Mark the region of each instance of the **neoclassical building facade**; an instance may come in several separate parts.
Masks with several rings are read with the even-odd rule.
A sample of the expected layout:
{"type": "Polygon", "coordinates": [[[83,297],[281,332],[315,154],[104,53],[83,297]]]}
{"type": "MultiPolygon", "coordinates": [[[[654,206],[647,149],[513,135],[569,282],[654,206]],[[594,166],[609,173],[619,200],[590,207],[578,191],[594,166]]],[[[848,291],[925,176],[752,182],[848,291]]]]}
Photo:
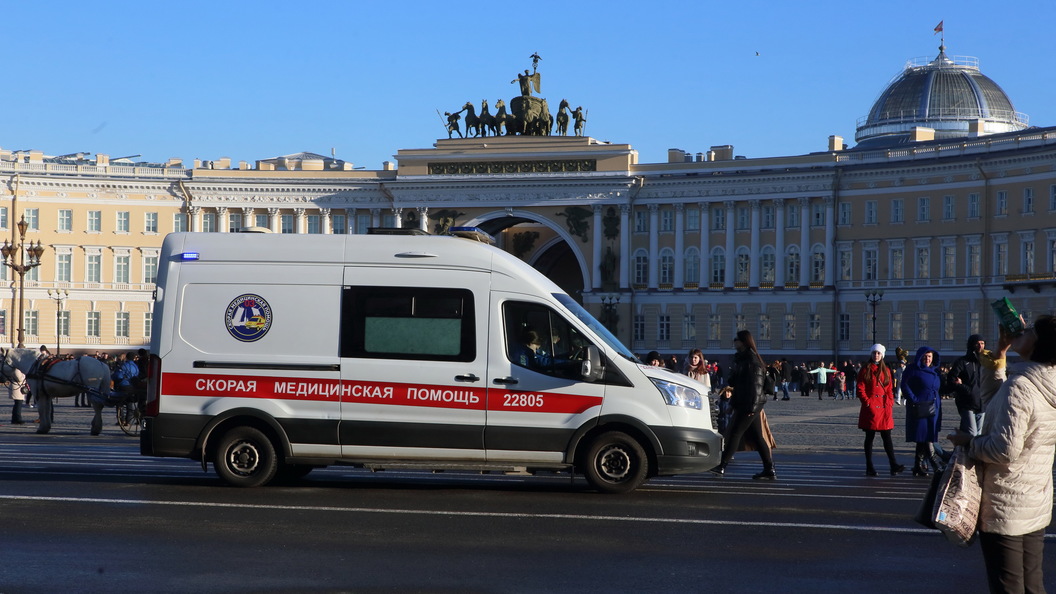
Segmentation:
{"type": "MultiPolygon", "coordinates": [[[[21,324],[27,346],[47,345],[75,351],[120,350],[149,345],[153,287],[162,237],[173,231],[231,232],[255,225],[279,233],[365,233],[370,227],[412,227],[439,233],[451,226],[478,226],[494,235],[499,246],[533,264],[589,308],[635,351],[727,353],[736,330],[751,329],[766,357],[829,361],[863,357],[874,340],[909,350],[925,343],[948,355],[960,352],[969,333],[995,334],[996,322],[988,304],[1006,295],[1028,316],[1056,310],[1056,128],[1027,128],[1024,116],[983,105],[965,113],[963,94],[982,86],[977,69],[939,53],[935,61],[906,68],[907,87],[919,90],[913,102],[891,89],[877,101],[926,106],[923,114],[876,107],[859,126],[858,146],[848,150],[839,137],[829,138],[828,150],[797,156],[744,159],[726,145],[695,154],[672,149],[665,163],[639,163],[634,147],[575,136],[509,136],[439,140],[430,148],[397,150],[396,163],[375,171],[356,170],[340,161],[308,153],[233,165],[226,158],[192,165],[113,162],[105,155],[47,156],[37,151],[0,151],[0,231],[11,245],[44,246],[39,266],[27,270],[20,318],[18,276],[9,265],[0,270],[6,289],[0,299],[0,340],[14,345],[21,324]],[[913,76],[945,76],[966,85],[918,85],[913,76]],[[920,97],[923,90],[946,89],[950,97],[920,97]],[[946,100],[958,102],[956,113],[936,107],[946,100]],[[21,243],[16,224],[25,218],[26,240],[21,243]]],[[[19,264],[17,249],[8,262],[19,264]]]]}

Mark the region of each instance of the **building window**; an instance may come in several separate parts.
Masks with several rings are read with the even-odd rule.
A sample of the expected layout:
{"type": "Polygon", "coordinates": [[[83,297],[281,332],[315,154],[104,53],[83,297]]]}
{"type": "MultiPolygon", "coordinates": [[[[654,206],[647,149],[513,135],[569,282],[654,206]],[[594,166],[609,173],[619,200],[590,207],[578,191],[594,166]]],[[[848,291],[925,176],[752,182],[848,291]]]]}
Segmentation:
{"type": "Polygon", "coordinates": [[[347,220],[347,216],[342,214],[332,215],[332,234],[347,234],[348,230],[347,220]]]}
{"type": "Polygon", "coordinates": [[[725,208],[721,207],[717,207],[712,210],[712,215],[711,219],[712,223],[712,230],[717,231],[724,231],[726,228],[725,208]]]}
{"type": "Polygon", "coordinates": [[[850,315],[845,313],[840,313],[838,317],[838,340],[843,341],[850,341],[850,315]]]}
{"type": "Polygon", "coordinates": [[[102,211],[88,211],[87,216],[87,231],[91,233],[97,233],[101,232],[101,227],[102,211]]]}
{"type": "Polygon", "coordinates": [[[101,312],[95,311],[91,311],[86,313],[86,335],[90,337],[100,337],[100,328],[101,312]]]}
{"type": "Polygon", "coordinates": [[[0,228],[6,229],[10,227],[8,227],[8,209],[5,205],[4,207],[0,207],[0,228]]]}
{"type": "Polygon", "coordinates": [[[736,208],[736,229],[741,230],[746,230],[750,229],[750,209],[746,206],[741,206],[736,208]]]}
{"type": "Polygon", "coordinates": [[[1049,196],[1049,206],[1048,210],[1051,212],[1056,211],[1056,184],[1052,184],[1049,188],[1050,191],[1049,196]]]}
{"type": "Polygon", "coordinates": [[[114,282],[126,284],[129,283],[129,278],[130,256],[126,255],[117,255],[115,258],[115,265],[114,282]]]}
{"type": "Polygon", "coordinates": [[[649,223],[648,212],[644,210],[635,210],[635,233],[647,233],[649,229],[649,223]]]}
{"type": "Polygon", "coordinates": [[[643,250],[639,250],[634,257],[634,283],[637,285],[646,285],[648,282],[648,276],[649,272],[648,268],[649,262],[648,254],[643,250]]]}
{"type": "MultiPolygon", "coordinates": [[[[293,214],[282,214],[280,217],[280,232],[284,234],[292,234],[296,233],[295,218],[293,214]]],[[[392,225],[386,225],[391,227],[392,225]]]]}
{"type": "Polygon", "coordinates": [[[152,312],[145,312],[143,319],[143,337],[149,339],[152,335],[152,312]]]}
{"type": "Polygon", "coordinates": [[[58,231],[63,232],[68,232],[72,231],[73,211],[69,209],[60,209],[58,212],[58,231]]]}
{"type": "Polygon", "coordinates": [[[322,234],[322,224],[320,215],[307,215],[306,217],[307,229],[308,234],[322,234]]]}
{"type": "Polygon", "coordinates": [[[696,336],[695,315],[691,314],[686,314],[682,320],[682,337],[683,341],[690,342],[696,340],[696,336]]]}
{"type": "Polygon", "coordinates": [[[775,210],[773,205],[767,204],[762,207],[761,212],[761,229],[775,229],[775,210]]]}
{"type": "Polygon", "coordinates": [[[70,337],[70,326],[71,312],[67,310],[57,312],[57,324],[58,326],[57,331],[60,336],[70,337]]]}
{"type": "Polygon", "coordinates": [[[796,327],[794,314],[790,313],[786,313],[784,316],[784,328],[783,332],[785,341],[794,341],[796,338],[796,327]]]}
{"type": "Polygon", "coordinates": [[[699,250],[694,247],[686,250],[683,261],[684,267],[684,282],[688,283],[699,284],[700,280],[700,261],[699,250]]]}
{"type": "Polygon", "coordinates": [[[916,337],[917,341],[925,344],[928,339],[928,312],[918,312],[916,318],[917,322],[916,337]]]}
{"type": "Polygon", "coordinates": [[[824,203],[820,202],[814,202],[811,207],[811,227],[825,227],[825,211],[826,207],[824,203]]]}
{"type": "MultiPolygon", "coordinates": [[[[812,251],[811,258],[811,281],[817,283],[823,282],[825,279],[825,259],[824,248],[820,246],[815,246],[812,251]]],[[[849,253],[848,255],[848,263],[850,262],[849,253]]]]}
{"type": "Polygon", "coordinates": [[[24,324],[23,328],[26,335],[35,336],[39,334],[39,312],[36,310],[26,310],[24,313],[24,324]]]}
{"type": "Polygon", "coordinates": [[[1033,188],[1028,187],[1023,189],[1023,214],[1034,214],[1034,199],[1033,188]]]}
{"type": "Polygon", "coordinates": [[[158,268],[158,256],[154,255],[146,255],[143,257],[144,273],[144,283],[156,283],[158,268]]]}
{"type": "Polygon", "coordinates": [[[243,227],[243,215],[240,213],[228,213],[228,232],[236,233],[241,231],[243,227]]]}
{"type": "Polygon", "coordinates": [[[953,341],[955,337],[954,313],[946,311],[947,312],[943,312],[943,341],[953,341]]]}
{"type": "Polygon", "coordinates": [[[72,254],[68,253],[58,253],[56,256],[56,282],[70,282],[72,279],[72,254]]]}
{"type": "Polygon", "coordinates": [[[725,254],[723,248],[716,248],[712,251],[711,260],[711,283],[721,284],[725,282],[726,268],[725,254]]]}
{"type": "Polygon", "coordinates": [[[709,314],[708,319],[708,341],[721,341],[721,314],[709,314]]]}
{"type": "Polygon", "coordinates": [[[762,248],[760,258],[760,266],[761,282],[774,284],[776,272],[776,258],[773,246],[766,246],[762,248]]]}
{"type": "Polygon", "coordinates": [[[116,223],[115,232],[120,233],[129,233],[130,229],[130,213],[127,211],[121,211],[116,213],[116,223]]]}
{"type": "Polygon", "coordinates": [[[116,312],[115,317],[115,336],[119,337],[128,338],[130,334],[130,316],[129,312],[116,312]]]}
{"type": "Polygon", "coordinates": [[[841,249],[839,252],[839,258],[840,264],[839,268],[841,281],[848,281],[852,280],[852,273],[853,265],[852,261],[853,255],[851,249],[841,249]]]}
{"type": "Polygon", "coordinates": [[[798,283],[800,275],[800,255],[798,246],[788,246],[786,257],[786,281],[794,283],[798,283]]]}
{"type": "Polygon", "coordinates": [[[930,222],[931,218],[930,205],[930,197],[918,197],[917,214],[917,222],[930,222]]]}
{"type": "Polygon", "coordinates": [[[786,215],[786,228],[796,228],[800,226],[799,217],[800,210],[798,205],[793,201],[791,201],[785,205],[786,215]]]}
{"type": "Polygon", "coordinates": [[[952,245],[942,246],[942,258],[943,262],[942,267],[942,278],[952,278],[956,277],[956,246],[952,245]]]}
{"type": "Polygon", "coordinates": [[[844,226],[848,226],[852,224],[852,204],[848,202],[841,202],[839,205],[839,225],[844,226]]]}
{"type": "Polygon", "coordinates": [[[217,222],[217,215],[213,212],[208,212],[202,214],[202,232],[210,233],[218,231],[217,222]]]}
{"type": "Polygon", "coordinates": [[[663,284],[673,284],[674,262],[674,253],[669,249],[666,248],[660,252],[659,282],[663,284]]]}
{"type": "Polygon", "coordinates": [[[1033,274],[1035,271],[1035,242],[1032,240],[1026,240],[1022,242],[1022,258],[1023,268],[1022,272],[1025,274],[1033,274]]]}
{"type": "Polygon", "coordinates": [[[879,280],[878,269],[878,252],[876,248],[867,248],[863,250],[863,280],[879,280]]]}
{"type": "Polygon", "coordinates": [[[27,225],[27,230],[32,231],[39,231],[39,208],[25,208],[23,215],[27,225]]]}
{"type": "Polygon", "coordinates": [[[891,274],[890,278],[893,280],[900,280],[904,279],[904,250],[901,248],[892,248],[890,251],[891,264],[890,269],[891,274]]]}
{"type": "Polygon", "coordinates": [[[146,212],[144,218],[144,232],[146,233],[153,234],[158,232],[158,212],[146,212]]]}
{"type": "Polygon", "coordinates": [[[995,215],[1000,216],[1007,215],[1008,203],[1007,191],[996,191],[995,210],[995,215]]]}
{"type": "Polygon", "coordinates": [[[891,202],[891,223],[904,223],[904,205],[902,199],[893,199],[891,202]]]}
{"type": "Polygon", "coordinates": [[[101,283],[101,254],[88,254],[86,258],[86,282],[91,283],[101,283]]]}
{"type": "Polygon", "coordinates": [[[175,213],[173,217],[173,232],[179,233],[180,232],[185,232],[188,230],[187,221],[187,213],[175,213]]]}
{"type": "Polygon", "coordinates": [[[758,318],[758,335],[761,340],[771,340],[771,322],[769,314],[760,314],[758,318]]]}
{"type": "Polygon", "coordinates": [[[690,208],[685,211],[685,227],[687,231],[696,232],[700,230],[700,210],[697,208],[690,208]]]}
{"type": "Polygon", "coordinates": [[[943,219],[946,221],[951,221],[955,220],[955,200],[953,195],[945,195],[943,198],[943,219]]]}
{"type": "Polygon", "coordinates": [[[995,251],[994,268],[995,274],[1000,275],[1008,275],[1008,247],[1006,243],[997,243],[994,247],[995,251]]]}
{"type": "MultiPolygon", "coordinates": [[[[271,227],[268,214],[258,214],[253,215],[255,220],[254,225],[263,228],[270,229],[271,227]]],[[[369,217],[368,219],[368,225],[369,223],[369,217]]],[[[364,233],[366,232],[364,228],[364,233]]]]}
{"type": "Polygon", "coordinates": [[[808,328],[808,340],[813,341],[820,341],[822,336],[821,329],[821,315],[816,313],[809,315],[808,328]]]}
{"type": "Polygon", "coordinates": [[[892,342],[901,341],[902,339],[902,316],[901,312],[892,312],[890,317],[891,329],[891,338],[892,342]]]}
{"type": "Polygon", "coordinates": [[[916,278],[921,279],[928,279],[930,276],[930,248],[924,246],[916,248],[916,278]]]}
{"type": "Polygon", "coordinates": [[[746,318],[744,314],[736,314],[735,317],[734,334],[746,330],[747,328],[746,318]]]}
{"type": "Polygon", "coordinates": [[[876,200],[871,200],[865,202],[865,224],[874,225],[878,223],[878,204],[876,200]]]}
{"type": "Polygon", "coordinates": [[[637,314],[633,316],[633,341],[645,341],[645,319],[644,315],[637,314]]]}
{"type": "Polygon", "coordinates": [[[980,195],[977,193],[971,193],[968,197],[968,218],[973,219],[980,217],[980,195]]]}
{"type": "Polygon", "coordinates": [[[658,341],[666,342],[670,341],[671,327],[670,315],[664,314],[658,315],[657,330],[657,335],[658,341]]]}
{"type": "Polygon", "coordinates": [[[968,313],[968,330],[970,334],[980,334],[980,313],[977,311],[973,311],[968,313]]]}
{"type": "Polygon", "coordinates": [[[742,285],[746,285],[749,281],[750,277],[751,260],[750,253],[745,249],[736,254],[735,273],[735,282],[742,285]]]}
{"type": "Polygon", "coordinates": [[[981,274],[981,246],[978,244],[969,244],[967,247],[967,267],[966,274],[970,277],[979,277],[981,274]]]}
{"type": "Polygon", "coordinates": [[[660,211],[660,232],[672,232],[674,227],[673,223],[674,213],[672,209],[664,209],[660,211]]]}

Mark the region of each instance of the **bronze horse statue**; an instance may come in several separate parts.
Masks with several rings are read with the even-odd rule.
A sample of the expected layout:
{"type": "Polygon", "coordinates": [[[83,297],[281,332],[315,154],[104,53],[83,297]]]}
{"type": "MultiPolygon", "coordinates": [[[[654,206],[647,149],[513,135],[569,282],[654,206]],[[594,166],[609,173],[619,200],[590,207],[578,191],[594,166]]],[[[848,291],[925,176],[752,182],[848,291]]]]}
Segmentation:
{"type": "Polygon", "coordinates": [[[466,112],[465,119],[466,128],[467,132],[466,137],[470,137],[470,133],[472,130],[474,138],[482,135],[482,128],[480,119],[476,114],[472,102],[467,102],[462,109],[466,112]]]}
{"type": "Polygon", "coordinates": [[[556,118],[557,129],[557,133],[562,136],[567,135],[569,122],[570,118],[568,112],[571,108],[567,100],[563,99],[561,100],[556,118]]]}

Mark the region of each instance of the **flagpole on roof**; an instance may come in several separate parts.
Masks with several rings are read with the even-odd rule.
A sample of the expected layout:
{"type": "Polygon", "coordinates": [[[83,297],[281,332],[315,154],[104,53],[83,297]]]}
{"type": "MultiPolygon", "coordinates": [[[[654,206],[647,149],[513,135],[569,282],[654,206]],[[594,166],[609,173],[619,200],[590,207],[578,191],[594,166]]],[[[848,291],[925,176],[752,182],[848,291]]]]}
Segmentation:
{"type": "Polygon", "coordinates": [[[940,45],[944,47],[945,46],[944,41],[944,28],[943,26],[944,20],[940,20],[940,22],[934,27],[934,32],[940,34],[940,45]]]}

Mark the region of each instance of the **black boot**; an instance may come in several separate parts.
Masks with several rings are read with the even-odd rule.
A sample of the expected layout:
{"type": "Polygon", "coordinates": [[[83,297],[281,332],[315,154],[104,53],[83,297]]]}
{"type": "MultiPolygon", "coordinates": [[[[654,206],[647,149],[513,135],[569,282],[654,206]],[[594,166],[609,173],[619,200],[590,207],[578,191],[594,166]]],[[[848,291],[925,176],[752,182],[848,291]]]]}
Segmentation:
{"type": "Polygon", "coordinates": [[[895,463],[893,463],[890,468],[890,472],[891,476],[895,476],[901,473],[905,470],[905,466],[895,463]]]}
{"type": "Polygon", "coordinates": [[[761,472],[756,474],[751,477],[755,480],[776,480],[777,476],[774,468],[775,467],[771,466],[765,469],[761,472]]]}
{"type": "Polygon", "coordinates": [[[724,476],[725,471],[727,464],[725,463],[720,463],[719,465],[709,470],[713,473],[721,477],[724,476]]]}
{"type": "Polygon", "coordinates": [[[866,455],[866,470],[865,474],[870,477],[879,476],[872,462],[871,456],[866,455]]]}
{"type": "Polygon", "coordinates": [[[930,475],[925,465],[925,456],[921,454],[917,454],[915,457],[915,464],[912,470],[912,474],[915,476],[919,476],[926,477],[930,475]]]}

